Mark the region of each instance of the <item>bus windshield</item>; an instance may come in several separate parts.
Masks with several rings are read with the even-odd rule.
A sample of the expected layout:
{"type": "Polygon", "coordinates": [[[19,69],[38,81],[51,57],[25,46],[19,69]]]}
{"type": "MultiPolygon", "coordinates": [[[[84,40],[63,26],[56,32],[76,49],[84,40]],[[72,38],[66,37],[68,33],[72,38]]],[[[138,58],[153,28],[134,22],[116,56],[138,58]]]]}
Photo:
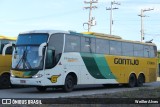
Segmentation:
{"type": "Polygon", "coordinates": [[[18,37],[16,45],[39,45],[45,42],[47,42],[49,34],[45,33],[34,33],[32,34],[20,34],[18,37]]]}
{"type": "Polygon", "coordinates": [[[23,69],[21,70],[25,69],[26,71],[26,69],[30,70],[35,69],[42,69],[43,67],[43,57],[38,55],[38,52],[39,46],[17,46],[15,51],[13,57],[12,69],[23,69]]]}
{"type": "Polygon", "coordinates": [[[13,61],[12,65],[12,69],[23,70],[39,70],[43,69],[43,58],[44,60],[43,56],[39,56],[38,53],[39,48],[40,44],[45,43],[43,42],[47,42],[48,38],[48,34],[44,33],[43,34],[41,33],[38,33],[34,34],[20,34],[17,41],[15,48],[15,50],[13,54],[12,61],[13,61]]]}

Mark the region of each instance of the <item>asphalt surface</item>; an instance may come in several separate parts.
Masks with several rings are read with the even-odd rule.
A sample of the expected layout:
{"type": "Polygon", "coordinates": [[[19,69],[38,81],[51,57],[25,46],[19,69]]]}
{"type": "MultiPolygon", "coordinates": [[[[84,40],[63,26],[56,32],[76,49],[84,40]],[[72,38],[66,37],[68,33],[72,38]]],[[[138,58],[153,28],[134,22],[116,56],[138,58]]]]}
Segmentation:
{"type": "Polygon", "coordinates": [[[56,98],[69,97],[74,96],[91,95],[95,94],[112,93],[124,91],[128,91],[137,90],[140,88],[151,88],[160,87],[160,81],[156,82],[150,83],[145,83],[143,87],[139,87],[129,88],[123,86],[111,87],[106,87],[108,88],[101,86],[103,85],[84,85],[76,86],[74,90],[73,91],[69,93],[65,93],[64,91],[60,89],[49,88],[45,91],[47,92],[42,93],[38,92],[36,88],[32,87],[22,88],[18,88],[4,89],[0,89],[0,98],[56,98]]]}

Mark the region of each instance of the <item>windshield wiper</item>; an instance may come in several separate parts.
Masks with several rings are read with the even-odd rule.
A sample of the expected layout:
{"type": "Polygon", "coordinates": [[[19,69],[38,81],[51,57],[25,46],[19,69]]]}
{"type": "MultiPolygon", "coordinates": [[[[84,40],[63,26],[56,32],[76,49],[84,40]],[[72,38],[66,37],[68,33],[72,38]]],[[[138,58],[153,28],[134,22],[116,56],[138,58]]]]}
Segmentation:
{"type": "Polygon", "coordinates": [[[28,67],[29,69],[33,69],[32,68],[29,62],[28,63],[26,56],[27,58],[27,52],[25,52],[25,54],[23,58],[23,68],[27,67],[26,68],[28,67]],[[25,65],[26,63],[26,67],[25,65]]]}
{"type": "Polygon", "coordinates": [[[32,68],[30,64],[29,63],[26,58],[27,54],[26,50],[25,49],[21,58],[15,68],[16,69],[20,68],[19,67],[20,62],[24,63],[23,64],[23,67],[24,69],[28,67],[30,70],[32,68]]]}
{"type": "Polygon", "coordinates": [[[25,51],[24,51],[22,56],[18,63],[17,64],[15,68],[16,69],[17,69],[20,63],[23,59],[25,54],[25,51]]]}

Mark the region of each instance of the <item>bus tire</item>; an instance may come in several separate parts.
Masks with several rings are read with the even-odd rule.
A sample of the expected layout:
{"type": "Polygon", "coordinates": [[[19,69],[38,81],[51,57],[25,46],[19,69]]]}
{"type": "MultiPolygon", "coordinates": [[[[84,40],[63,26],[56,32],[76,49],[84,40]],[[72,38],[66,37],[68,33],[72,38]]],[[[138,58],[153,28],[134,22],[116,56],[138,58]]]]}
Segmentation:
{"type": "Polygon", "coordinates": [[[66,92],[71,92],[73,90],[74,86],[74,79],[71,75],[67,75],[66,80],[65,78],[65,83],[63,87],[63,90],[66,92]]]}
{"type": "Polygon", "coordinates": [[[39,92],[45,92],[47,88],[48,87],[42,86],[38,86],[36,87],[39,92]]]}
{"type": "Polygon", "coordinates": [[[139,87],[143,86],[144,81],[145,83],[145,78],[143,74],[141,74],[138,76],[137,83],[138,88],[139,87]]]}
{"type": "Polygon", "coordinates": [[[10,80],[10,74],[2,74],[0,77],[0,87],[1,89],[10,88],[11,83],[10,80]]]}
{"type": "Polygon", "coordinates": [[[131,74],[129,78],[128,86],[132,88],[133,87],[136,85],[137,80],[135,75],[133,74],[131,74]]]}

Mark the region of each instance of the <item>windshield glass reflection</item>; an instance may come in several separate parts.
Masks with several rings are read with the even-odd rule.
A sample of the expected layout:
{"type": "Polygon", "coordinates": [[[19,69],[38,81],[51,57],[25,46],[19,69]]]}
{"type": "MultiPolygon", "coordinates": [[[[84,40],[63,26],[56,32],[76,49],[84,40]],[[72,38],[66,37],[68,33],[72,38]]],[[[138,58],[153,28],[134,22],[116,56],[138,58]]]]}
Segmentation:
{"type": "Polygon", "coordinates": [[[17,46],[15,49],[15,51],[13,57],[12,69],[23,69],[21,70],[26,69],[24,70],[29,69],[29,70],[36,69],[42,69],[43,67],[43,57],[38,55],[38,51],[39,47],[37,46],[17,46]]]}

